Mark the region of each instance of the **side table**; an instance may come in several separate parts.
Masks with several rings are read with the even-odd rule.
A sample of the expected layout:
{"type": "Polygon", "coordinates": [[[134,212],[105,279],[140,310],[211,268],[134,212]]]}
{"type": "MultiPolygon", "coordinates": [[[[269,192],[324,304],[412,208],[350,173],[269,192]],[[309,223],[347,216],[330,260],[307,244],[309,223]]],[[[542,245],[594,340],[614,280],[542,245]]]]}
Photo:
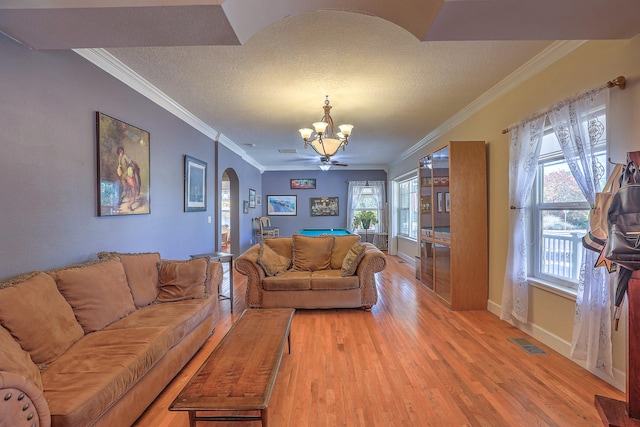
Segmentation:
{"type": "Polygon", "coordinates": [[[229,273],[229,296],[223,295],[221,292],[219,295],[219,299],[228,299],[230,302],[230,312],[233,313],[233,293],[234,289],[233,274],[233,254],[222,252],[209,252],[211,253],[206,253],[190,255],[191,259],[198,258],[206,257],[210,257],[211,261],[225,263],[225,262],[229,264],[228,275],[229,273]]]}

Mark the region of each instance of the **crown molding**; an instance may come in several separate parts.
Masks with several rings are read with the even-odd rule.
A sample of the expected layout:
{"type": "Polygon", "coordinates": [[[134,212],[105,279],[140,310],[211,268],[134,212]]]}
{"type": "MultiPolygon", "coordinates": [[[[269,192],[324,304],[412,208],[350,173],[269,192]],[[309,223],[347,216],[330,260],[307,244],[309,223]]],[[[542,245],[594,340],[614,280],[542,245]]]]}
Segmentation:
{"type": "Polygon", "coordinates": [[[73,51],[106,72],[135,90],[155,103],[216,142],[218,142],[239,156],[245,161],[263,172],[264,168],[230,139],[205,123],[134,71],[104,49],[73,49],[73,51]]]}
{"type": "Polygon", "coordinates": [[[414,155],[421,149],[457,126],[495,101],[508,93],[584,44],[586,40],[576,41],[556,41],[524,64],[475,100],[443,123],[423,138],[416,144],[401,154],[401,156],[392,162],[390,166],[396,165],[414,155]]]}

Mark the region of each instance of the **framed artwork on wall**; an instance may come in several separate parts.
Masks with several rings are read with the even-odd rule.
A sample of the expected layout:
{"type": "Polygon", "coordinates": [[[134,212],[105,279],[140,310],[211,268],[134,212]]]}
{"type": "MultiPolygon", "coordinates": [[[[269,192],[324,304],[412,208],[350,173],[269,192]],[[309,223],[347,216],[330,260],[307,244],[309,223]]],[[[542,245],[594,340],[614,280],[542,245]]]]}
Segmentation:
{"type": "Polygon", "coordinates": [[[310,211],[312,217],[319,216],[339,216],[339,197],[311,197],[310,200],[310,211]]]}
{"type": "Polygon", "coordinates": [[[293,189],[316,189],[316,179],[314,178],[309,178],[307,179],[290,179],[290,188],[293,189]]]}
{"type": "Polygon", "coordinates": [[[244,214],[248,214],[249,212],[249,201],[245,200],[243,202],[243,212],[244,214]]]}
{"type": "Polygon", "coordinates": [[[251,208],[255,208],[256,206],[256,191],[253,189],[249,189],[249,207],[251,208]]]}
{"type": "Polygon", "coordinates": [[[450,212],[450,194],[451,193],[447,192],[445,194],[445,212],[450,212]]]}
{"type": "Polygon", "coordinates": [[[272,216],[297,216],[297,195],[267,195],[267,215],[272,216]]]}
{"type": "Polygon", "coordinates": [[[98,216],[150,214],[150,133],[100,112],[96,112],[97,160],[98,210],[98,216]]]}
{"type": "Polygon", "coordinates": [[[206,211],[206,181],[207,163],[187,155],[184,155],[184,212],[206,211]]]}
{"type": "Polygon", "coordinates": [[[442,213],[443,211],[443,193],[441,192],[437,192],[437,211],[438,213],[442,213]]]}

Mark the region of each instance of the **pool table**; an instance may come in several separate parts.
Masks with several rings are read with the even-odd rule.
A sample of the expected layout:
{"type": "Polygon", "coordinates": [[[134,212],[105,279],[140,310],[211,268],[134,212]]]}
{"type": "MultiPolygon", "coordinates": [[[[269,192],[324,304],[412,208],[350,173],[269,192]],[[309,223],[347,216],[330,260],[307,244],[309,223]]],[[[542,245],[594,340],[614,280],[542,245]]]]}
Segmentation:
{"type": "Polygon", "coordinates": [[[297,234],[308,236],[316,236],[328,234],[335,235],[348,235],[355,234],[351,230],[343,228],[328,228],[314,229],[308,228],[310,229],[300,229],[297,234]]]}

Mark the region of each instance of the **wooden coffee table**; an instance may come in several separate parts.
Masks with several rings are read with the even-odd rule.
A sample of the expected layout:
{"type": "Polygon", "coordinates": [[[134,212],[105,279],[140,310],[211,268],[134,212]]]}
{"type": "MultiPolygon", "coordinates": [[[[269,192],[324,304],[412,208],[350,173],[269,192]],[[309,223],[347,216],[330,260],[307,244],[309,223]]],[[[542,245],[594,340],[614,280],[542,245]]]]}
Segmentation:
{"type": "Polygon", "coordinates": [[[244,311],[194,376],[170,405],[169,410],[176,411],[188,411],[190,426],[195,427],[197,421],[236,421],[261,420],[263,427],[268,425],[268,405],[286,342],[291,353],[290,328],[295,309],[250,309],[244,311]],[[197,411],[260,411],[260,415],[216,415],[198,416],[197,411]]]}

